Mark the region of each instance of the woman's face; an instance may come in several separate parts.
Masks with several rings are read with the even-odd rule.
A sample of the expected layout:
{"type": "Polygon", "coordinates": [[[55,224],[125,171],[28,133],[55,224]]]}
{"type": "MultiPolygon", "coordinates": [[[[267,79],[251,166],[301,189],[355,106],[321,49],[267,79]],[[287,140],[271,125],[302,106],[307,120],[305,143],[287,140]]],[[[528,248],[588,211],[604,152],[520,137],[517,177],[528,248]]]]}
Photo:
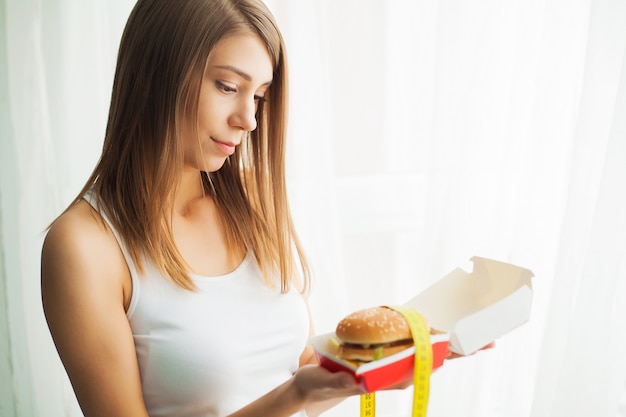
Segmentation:
{"type": "Polygon", "coordinates": [[[234,34],[221,39],[215,46],[209,56],[201,87],[198,109],[198,139],[188,135],[185,139],[185,166],[209,172],[218,170],[241,142],[245,134],[257,128],[256,113],[259,100],[263,100],[272,80],[273,69],[271,59],[266,47],[259,37],[251,34],[234,34]]]}

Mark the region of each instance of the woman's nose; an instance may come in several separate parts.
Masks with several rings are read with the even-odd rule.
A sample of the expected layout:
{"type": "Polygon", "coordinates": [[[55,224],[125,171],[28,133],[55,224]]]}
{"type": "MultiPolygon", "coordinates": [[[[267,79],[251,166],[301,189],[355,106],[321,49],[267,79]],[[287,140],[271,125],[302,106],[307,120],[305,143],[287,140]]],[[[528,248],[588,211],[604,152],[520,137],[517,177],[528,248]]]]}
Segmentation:
{"type": "Polygon", "coordinates": [[[257,101],[253,98],[251,99],[243,99],[238,103],[237,107],[232,114],[230,122],[231,126],[239,128],[245,131],[252,131],[256,129],[257,125],[256,115],[257,107],[257,101]]]}

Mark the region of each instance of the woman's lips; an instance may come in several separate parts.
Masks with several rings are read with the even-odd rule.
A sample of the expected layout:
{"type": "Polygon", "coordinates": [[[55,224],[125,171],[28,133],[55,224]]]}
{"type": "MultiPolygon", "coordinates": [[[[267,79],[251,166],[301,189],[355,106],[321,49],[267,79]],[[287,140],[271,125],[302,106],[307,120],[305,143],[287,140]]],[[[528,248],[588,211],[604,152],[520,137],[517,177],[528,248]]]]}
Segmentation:
{"type": "Polygon", "coordinates": [[[236,145],[232,143],[224,142],[219,141],[214,138],[211,138],[220,150],[229,156],[232,155],[235,151],[236,145]]]}

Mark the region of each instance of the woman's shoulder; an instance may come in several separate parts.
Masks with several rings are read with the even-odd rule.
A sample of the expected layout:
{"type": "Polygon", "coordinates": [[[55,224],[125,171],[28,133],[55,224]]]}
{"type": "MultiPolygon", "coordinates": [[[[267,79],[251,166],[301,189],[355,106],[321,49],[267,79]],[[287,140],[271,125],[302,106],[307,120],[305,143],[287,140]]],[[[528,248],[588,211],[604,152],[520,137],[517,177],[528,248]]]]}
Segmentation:
{"type": "Polygon", "coordinates": [[[128,272],[124,258],[114,235],[102,217],[86,201],[82,200],[75,203],[54,221],[47,232],[42,249],[42,262],[41,267],[42,281],[69,281],[75,283],[82,282],[88,284],[96,281],[99,285],[112,285],[117,288],[127,280],[128,272]]]}
{"type": "Polygon", "coordinates": [[[105,244],[109,241],[115,241],[114,237],[103,218],[94,210],[90,204],[83,200],[80,200],[72,205],[51,224],[45,239],[44,248],[47,244],[60,245],[65,246],[75,244],[91,246],[99,244],[105,244]]]}

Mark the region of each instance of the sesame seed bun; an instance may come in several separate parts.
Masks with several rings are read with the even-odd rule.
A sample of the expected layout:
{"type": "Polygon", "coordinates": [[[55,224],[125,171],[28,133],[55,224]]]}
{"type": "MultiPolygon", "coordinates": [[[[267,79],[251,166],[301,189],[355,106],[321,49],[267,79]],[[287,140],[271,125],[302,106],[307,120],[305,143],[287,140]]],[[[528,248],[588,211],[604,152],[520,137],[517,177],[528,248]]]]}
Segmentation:
{"type": "Polygon", "coordinates": [[[374,307],[357,311],[343,318],[338,324],[335,332],[340,344],[337,356],[343,359],[355,361],[367,362],[391,355],[412,346],[413,342],[410,329],[407,322],[401,314],[391,309],[384,307],[374,307]]]}

